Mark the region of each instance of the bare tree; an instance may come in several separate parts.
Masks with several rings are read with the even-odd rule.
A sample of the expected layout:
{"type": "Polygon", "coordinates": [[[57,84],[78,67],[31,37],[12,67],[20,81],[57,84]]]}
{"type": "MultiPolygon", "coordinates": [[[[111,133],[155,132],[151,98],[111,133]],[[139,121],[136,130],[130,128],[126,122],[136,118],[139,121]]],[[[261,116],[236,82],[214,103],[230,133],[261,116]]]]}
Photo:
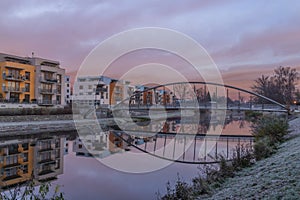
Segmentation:
{"type": "MultiPolygon", "coordinates": [[[[295,91],[295,87],[296,83],[299,79],[299,73],[293,68],[280,66],[274,70],[274,75],[272,76],[266,76],[262,75],[260,78],[256,79],[254,85],[252,86],[252,90],[257,93],[261,95],[265,96],[279,102],[279,103],[286,104],[288,105],[292,103],[294,97],[295,91]]],[[[256,101],[260,103],[264,103],[262,99],[260,98],[256,99],[256,101]]]]}

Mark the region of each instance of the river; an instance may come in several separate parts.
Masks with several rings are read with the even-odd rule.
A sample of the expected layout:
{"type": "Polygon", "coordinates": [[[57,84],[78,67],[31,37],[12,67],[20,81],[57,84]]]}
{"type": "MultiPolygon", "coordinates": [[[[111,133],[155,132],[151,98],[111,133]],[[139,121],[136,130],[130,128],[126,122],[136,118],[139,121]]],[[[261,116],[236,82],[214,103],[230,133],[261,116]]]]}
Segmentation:
{"type": "Polygon", "coordinates": [[[157,192],[165,195],[167,182],[175,183],[178,175],[188,182],[199,173],[198,164],[185,164],[196,162],[214,161],[214,156],[221,154],[228,158],[232,157],[232,149],[238,145],[252,145],[252,140],[250,130],[250,123],[239,117],[234,117],[226,120],[225,125],[201,123],[196,125],[197,134],[193,135],[190,143],[183,142],[189,140],[185,134],[189,132],[191,126],[196,127],[187,122],[183,123],[178,119],[170,119],[163,125],[159,134],[153,134],[153,131],[140,131],[129,139],[128,134],[119,131],[106,131],[88,136],[79,137],[75,134],[58,133],[40,136],[39,134],[31,135],[21,138],[0,139],[0,151],[1,187],[6,191],[5,186],[28,180],[32,171],[37,182],[45,180],[51,181],[52,185],[61,185],[60,191],[62,191],[67,199],[155,199],[157,192]],[[223,126],[222,137],[214,136],[210,138],[203,136],[211,130],[215,130],[219,126],[223,126]],[[205,141],[214,144],[208,151],[202,148],[205,141]],[[174,155],[178,157],[181,163],[173,162],[174,155]],[[175,135],[184,135],[180,138],[174,141],[175,135]],[[143,153],[136,148],[144,149],[143,153]]]}

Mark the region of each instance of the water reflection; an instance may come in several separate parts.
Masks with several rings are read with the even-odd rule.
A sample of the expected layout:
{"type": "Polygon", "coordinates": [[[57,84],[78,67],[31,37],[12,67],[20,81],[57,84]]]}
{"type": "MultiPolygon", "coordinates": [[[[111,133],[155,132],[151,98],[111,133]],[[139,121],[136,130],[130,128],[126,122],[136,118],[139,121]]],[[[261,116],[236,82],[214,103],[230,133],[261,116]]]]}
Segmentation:
{"type": "Polygon", "coordinates": [[[103,132],[83,135],[79,138],[74,134],[60,134],[32,135],[25,138],[10,138],[0,139],[0,169],[1,175],[0,182],[2,190],[17,185],[26,181],[33,177],[36,184],[46,181],[51,181],[56,180],[55,183],[63,185],[62,191],[66,193],[66,197],[70,199],[79,199],[86,198],[99,199],[122,198],[126,197],[136,198],[151,199],[155,198],[154,192],[159,188],[164,188],[167,180],[175,180],[177,172],[186,177],[194,177],[197,173],[197,168],[193,165],[173,164],[164,169],[146,174],[135,175],[118,172],[101,164],[91,157],[96,157],[100,159],[109,159],[118,156],[126,157],[128,153],[143,154],[146,152],[154,156],[172,159],[177,154],[181,154],[179,160],[186,161],[209,161],[218,154],[221,153],[226,157],[230,158],[232,154],[232,148],[238,145],[247,144],[251,145],[252,141],[251,135],[249,131],[250,122],[244,121],[241,115],[233,115],[227,117],[225,125],[218,124],[216,119],[212,125],[208,125],[208,120],[204,118],[197,124],[191,123],[194,121],[182,121],[178,118],[173,118],[166,121],[161,127],[161,132],[153,134],[150,128],[143,131],[130,130],[131,134],[118,130],[108,130],[103,132]],[[204,134],[218,126],[223,126],[223,132],[221,137],[215,137],[213,134],[209,137],[204,134]],[[197,127],[198,135],[190,137],[188,134],[190,129],[197,127]],[[123,193],[114,193],[112,188],[119,188],[123,193]],[[216,147],[208,151],[206,147],[212,144],[216,147]],[[171,151],[169,151],[165,148],[169,144],[171,151]],[[187,148],[187,144],[190,139],[191,145],[187,148]],[[122,183],[127,179],[127,184],[122,183]],[[180,135],[175,139],[173,136],[180,135]]]}
{"type": "Polygon", "coordinates": [[[52,180],[57,179],[57,176],[63,173],[63,157],[65,150],[65,137],[61,136],[56,136],[54,135],[50,137],[39,137],[23,139],[11,139],[1,140],[0,147],[0,174],[1,172],[0,184],[1,188],[5,188],[25,182],[33,179],[36,184],[39,184],[40,182],[52,180]]]}
{"type": "MultiPolygon", "coordinates": [[[[148,125],[141,123],[137,126],[127,127],[127,130],[110,129],[104,132],[88,134],[83,134],[73,142],[73,151],[79,156],[93,156],[102,159],[118,153],[127,152],[143,155],[146,153],[158,158],[172,161],[197,164],[202,163],[209,163],[216,162],[219,155],[221,154],[226,158],[230,159],[233,155],[233,148],[243,146],[252,147],[253,139],[250,132],[250,122],[245,121],[241,112],[235,115],[231,115],[227,117],[224,124],[216,119],[214,120],[205,115],[201,119],[198,123],[194,122],[193,118],[187,118],[183,121],[179,118],[172,118],[160,123],[152,123],[144,122],[148,125]],[[216,131],[220,128],[224,130],[221,134],[216,131]],[[196,135],[190,133],[197,129],[196,135]]],[[[129,158],[129,154],[122,155],[129,158]]]]}

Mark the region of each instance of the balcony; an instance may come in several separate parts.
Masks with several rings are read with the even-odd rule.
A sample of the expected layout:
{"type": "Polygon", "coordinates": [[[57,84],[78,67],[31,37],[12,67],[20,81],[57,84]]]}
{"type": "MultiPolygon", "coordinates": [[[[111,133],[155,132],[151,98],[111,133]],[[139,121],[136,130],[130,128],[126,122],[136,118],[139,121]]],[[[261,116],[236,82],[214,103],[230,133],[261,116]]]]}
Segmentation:
{"type": "Polygon", "coordinates": [[[11,74],[3,74],[3,79],[11,81],[25,81],[26,79],[26,77],[21,75],[11,74]]]}
{"type": "Polygon", "coordinates": [[[54,100],[40,100],[39,102],[38,100],[38,105],[47,106],[57,105],[56,104],[58,103],[54,100]]]}
{"type": "Polygon", "coordinates": [[[55,164],[56,161],[55,160],[51,158],[46,158],[48,159],[42,159],[37,163],[42,164],[55,164]]]}
{"type": "Polygon", "coordinates": [[[44,94],[55,94],[56,92],[56,90],[52,89],[46,89],[40,88],[39,91],[39,93],[44,94]]]}
{"type": "Polygon", "coordinates": [[[21,89],[20,87],[4,86],[3,85],[2,90],[5,92],[9,92],[22,93],[24,88],[21,89]]]}
{"type": "Polygon", "coordinates": [[[52,84],[57,83],[57,79],[52,77],[40,77],[40,82],[49,83],[54,83],[52,84]]]}

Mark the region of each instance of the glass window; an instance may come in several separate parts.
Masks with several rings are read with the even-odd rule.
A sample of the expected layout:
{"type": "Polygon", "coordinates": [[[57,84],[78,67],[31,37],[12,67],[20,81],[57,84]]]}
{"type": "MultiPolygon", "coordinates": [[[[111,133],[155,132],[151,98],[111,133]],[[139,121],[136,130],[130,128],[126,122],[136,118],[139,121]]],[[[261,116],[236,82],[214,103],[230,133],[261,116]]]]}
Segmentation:
{"type": "Polygon", "coordinates": [[[25,80],[28,80],[29,82],[30,78],[30,72],[27,72],[26,70],[25,75],[25,80]]]}

